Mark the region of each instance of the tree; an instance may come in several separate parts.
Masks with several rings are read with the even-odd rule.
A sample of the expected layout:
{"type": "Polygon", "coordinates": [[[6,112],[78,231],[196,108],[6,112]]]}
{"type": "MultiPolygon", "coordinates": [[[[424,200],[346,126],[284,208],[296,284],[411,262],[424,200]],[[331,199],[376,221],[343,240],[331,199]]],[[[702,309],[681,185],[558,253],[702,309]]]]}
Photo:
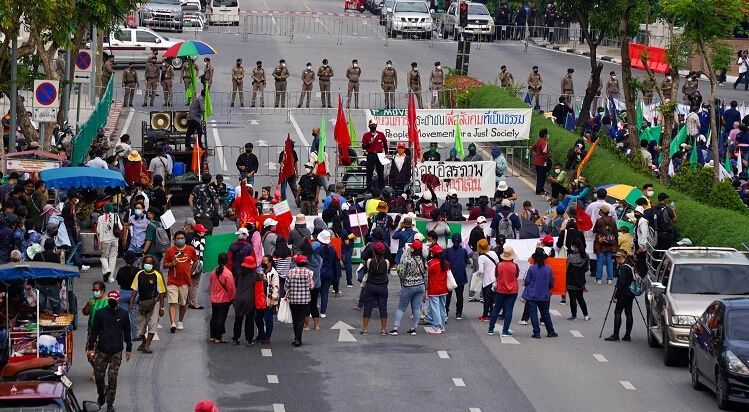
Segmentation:
{"type": "Polygon", "coordinates": [[[637,80],[632,78],[631,61],[629,54],[629,50],[630,38],[636,35],[639,30],[640,22],[644,20],[644,14],[645,6],[642,1],[634,0],[619,0],[619,12],[618,35],[622,60],[622,87],[624,94],[626,108],[628,115],[627,127],[629,136],[630,146],[635,151],[639,146],[639,131],[634,118],[636,110],[635,101],[637,97],[637,80]]]}
{"type": "Polygon", "coordinates": [[[730,50],[722,39],[733,37],[734,30],[744,21],[749,13],[749,4],[744,0],[663,0],[662,5],[664,13],[674,16],[675,22],[684,28],[683,38],[695,47],[706,65],[708,78],[711,86],[711,92],[709,101],[710,109],[710,128],[712,132],[711,145],[715,167],[714,185],[720,180],[718,141],[720,136],[715,101],[717,90],[717,81],[716,70],[727,68],[729,60],[726,55],[730,50]]]}

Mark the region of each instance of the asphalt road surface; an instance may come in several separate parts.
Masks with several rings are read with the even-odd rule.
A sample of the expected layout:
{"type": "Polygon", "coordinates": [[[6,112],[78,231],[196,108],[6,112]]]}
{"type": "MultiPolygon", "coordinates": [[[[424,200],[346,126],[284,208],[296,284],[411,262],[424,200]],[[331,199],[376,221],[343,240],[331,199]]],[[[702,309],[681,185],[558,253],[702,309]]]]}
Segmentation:
{"type": "MultiPolygon", "coordinates": [[[[251,347],[207,344],[209,311],[188,310],[184,332],[168,333],[168,318],[162,320],[152,356],[134,352],[132,360],[121,367],[116,405],[118,411],[190,411],[199,399],[214,399],[222,411],[468,411],[706,411],[717,410],[712,393],[692,391],[686,367],[665,368],[660,350],[647,347],[644,323],[636,310],[632,342],[609,343],[598,338],[614,286],[591,284],[586,295],[592,321],[567,321],[570,307],[559,305],[559,297],[552,298],[553,322],[559,338],[531,339],[531,327],[517,325],[523,304],[516,302],[511,339],[487,335],[487,323],[477,321],[482,304],[466,302],[463,320],[449,319],[444,336],[427,335],[421,328],[416,336],[380,337],[375,313],[368,337],[359,335],[362,313],[353,310],[360,288],[343,288],[344,297],[331,299],[327,318],[321,320],[322,330],[304,333],[304,347],[293,348],[291,326],[276,322],[272,344],[251,347]],[[331,328],[340,321],[350,326],[355,342],[339,341],[340,330],[331,328]]],[[[279,58],[286,58],[291,75],[289,90],[299,90],[304,62],[311,61],[315,70],[326,57],[335,71],[331,90],[346,90],[345,70],[352,58],[358,58],[363,71],[362,100],[375,104],[366,93],[379,93],[378,76],[386,60],[392,59],[403,84],[411,61],[418,61],[423,72],[430,70],[434,61],[440,60],[444,66],[453,66],[456,46],[454,42],[424,42],[376,39],[344,39],[340,45],[334,37],[295,36],[292,42],[281,36],[250,36],[245,43],[241,35],[205,31],[197,36],[215,47],[214,115],[208,127],[209,145],[224,147],[211,162],[213,173],[235,174],[236,148],[252,141],[260,154],[261,170],[255,185],[270,184],[278,174],[268,162],[273,162],[288,133],[301,146],[309,146],[312,127],[319,126],[322,112],[329,119],[335,118],[335,109],[320,110],[318,97],[313,93],[312,109],[272,110],[272,94],[266,94],[266,111],[253,111],[236,107],[229,114],[230,69],[239,56],[248,72],[260,58],[268,74],[279,58]]],[[[471,74],[485,81],[493,81],[502,63],[522,82],[533,64],[537,65],[555,93],[561,76],[571,66],[581,75],[575,77],[578,84],[586,82],[590,63],[587,58],[531,47],[525,52],[522,44],[483,44],[471,54],[471,74]]],[[[342,4],[334,0],[240,0],[240,9],[342,13],[342,4]]],[[[75,334],[76,359],[71,373],[79,399],[95,400],[96,392],[84,354],[85,316],[75,334]]],[[[135,109],[122,111],[117,133],[130,133],[135,147],[140,145],[140,125],[149,115],[139,105],[143,96],[136,96],[135,109]]],[[[531,200],[541,211],[547,208],[523,177],[507,179],[521,200],[531,200]]],[[[80,301],[88,299],[90,282],[100,279],[99,265],[82,274],[76,288],[80,301]]],[[[389,315],[393,319],[398,299],[398,281],[393,274],[390,284],[389,315]]],[[[742,100],[747,94],[722,87],[720,97],[742,100]]],[[[206,275],[200,285],[200,304],[209,307],[206,275]]],[[[361,135],[366,125],[363,114],[354,111],[354,120],[361,135]]],[[[177,207],[177,222],[189,216],[189,208],[177,207]]],[[[233,225],[224,222],[216,233],[233,231],[233,225]]],[[[607,321],[604,337],[613,329],[613,312],[607,321]]],[[[621,69],[616,65],[604,63],[604,72],[621,69]]],[[[250,95],[245,87],[245,106],[249,106],[250,95]]],[[[291,103],[294,108],[299,94],[292,94],[291,103]]],[[[233,323],[233,310],[227,322],[227,330],[233,323]]]]}

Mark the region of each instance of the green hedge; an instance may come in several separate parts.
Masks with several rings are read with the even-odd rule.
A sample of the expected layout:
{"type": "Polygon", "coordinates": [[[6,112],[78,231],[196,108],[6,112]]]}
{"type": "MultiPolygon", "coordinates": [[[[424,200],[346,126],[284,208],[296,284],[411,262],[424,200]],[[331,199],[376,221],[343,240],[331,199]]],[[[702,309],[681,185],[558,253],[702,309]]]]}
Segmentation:
{"type": "MultiPolygon", "coordinates": [[[[618,183],[641,187],[646,183],[653,183],[655,193],[666,192],[671,196],[671,200],[676,204],[678,221],[675,226],[679,237],[689,237],[695,245],[732,247],[743,250],[742,243],[749,245],[749,217],[738,212],[704,205],[685,194],[672,188],[662,187],[654,176],[646,176],[635,171],[609,151],[598,147],[581,174],[587,177],[592,186],[618,183]]],[[[546,128],[549,132],[549,144],[554,162],[565,162],[568,149],[572,147],[579,136],[557,127],[549,120],[534,112],[530,132],[531,143],[535,142],[541,129],[546,128]]],[[[529,107],[521,100],[508,94],[498,86],[488,85],[477,91],[471,103],[471,108],[525,108],[529,107]]]]}

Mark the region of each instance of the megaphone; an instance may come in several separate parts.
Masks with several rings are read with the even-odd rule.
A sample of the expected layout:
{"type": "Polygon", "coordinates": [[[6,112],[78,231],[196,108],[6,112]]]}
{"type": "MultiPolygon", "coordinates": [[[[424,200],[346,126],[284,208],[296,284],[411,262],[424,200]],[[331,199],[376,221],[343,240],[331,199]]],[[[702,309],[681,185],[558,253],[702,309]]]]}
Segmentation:
{"type": "Polygon", "coordinates": [[[174,112],[173,121],[174,130],[177,132],[187,132],[187,119],[188,111],[178,111],[174,112]]]}
{"type": "Polygon", "coordinates": [[[152,129],[157,130],[169,130],[172,126],[172,112],[165,112],[155,111],[150,113],[150,125],[152,129]]]}

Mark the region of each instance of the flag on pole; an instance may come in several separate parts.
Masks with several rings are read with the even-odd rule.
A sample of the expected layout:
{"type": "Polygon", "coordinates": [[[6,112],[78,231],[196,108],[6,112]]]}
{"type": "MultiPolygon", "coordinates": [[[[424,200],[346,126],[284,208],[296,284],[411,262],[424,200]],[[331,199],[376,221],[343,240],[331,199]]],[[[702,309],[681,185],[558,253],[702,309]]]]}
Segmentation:
{"type": "Polygon", "coordinates": [[[421,156],[421,152],[419,140],[419,134],[417,126],[415,99],[412,91],[409,89],[408,102],[408,109],[407,113],[408,123],[408,132],[409,146],[413,148],[413,159],[415,165],[417,161],[421,156]]]}
{"type": "Polygon", "coordinates": [[[652,141],[658,142],[659,141],[662,129],[662,126],[652,126],[644,129],[639,135],[640,141],[645,140],[649,142],[652,141]]]}
{"type": "Polygon", "coordinates": [[[593,227],[592,218],[587,214],[585,210],[582,206],[579,201],[576,201],[576,211],[575,218],[578,230],[584,231],[591,230],[593,227]]]}
{"type": "Polygon", "coordinates": [[[317,151],[317,162],[323,164],[325,159],[326,135],[326,125],[325,116],[323,113],[321,120],[320,133],[320,137],[318,143],[318,147],[313,149],[317,151]]]}
{"type": "Polygon", "coordinates": [[[350,134],[349,129],[353,126],[350,124],[347,128],[346,119],[342,104],[342,99],[339,92],[338,99],[338,110],[336,123],[334,129],[334,138],[339,148],[341,158],[344,164],[350,164],[351,162],[348,151],[351,144],[350,134]]]}
{"type": "Polygon", "coordinates": [[[193,63],[192,58],[188,58],[187,61],[190,78],[189,84],[186,85],[185,98],[185,103],[190,104],[197,88],[197,80],[193,63]]]}
{"type": "Polygon", "coordinates": [[[642,125],[644,120],[642,103],[640,100],[636,109],[636,122],[638,130],[638,131],[642,129],[642,125]]]}
{"type": "Polygon", "coordinates": [[[737,169],[736,176],[740,175],[743,171],[743,161],[740,150],[739,152],[738,150],[736,158],[737,160],[737,169]]]}
{"type": "Polygon", "coordinates": [[[576,173],[577,176],[580,176],[582,170],[585,164],[588,162],[592,155],[600,139],[597,139],[596,141],[591,147],[588,153],[578,167],[576,173]]]}
{"type": "Polygon", "coordinates": [[[358,145],[358,138],[356,132],[355,126],[350,114],[349,112],[348,123],[348,129],[350,138],[351,146],[355,146],[358,145]]]}
{"type": "Polygon", "coordinates": [[[610,92],[609,95],[609,103],[611,107],[611,111],[612,125],[617,125],[618,123],[618,118],[616,106],[613,96],[610,92]]]}
{"type": "Polygon", "coordinates": [[[724,168],[725,166],[726,171],[732,175],[733,175],[733,168],[730,160],[730,156],[728,152],[726,152],[725,161],[724,168]]]}
{"type": "Polygon", "coordinates": [[[686,125],[684,125],[679,131],[676,136],[672,140],[670,146],[670,152],[669,156],[672,157],[675,153],[679,151],[681,144],[687,142],[687,136],[686,125]]]}
{"type": "Polygon", "coordinates": [[[460,121],[459,116],[456,116],[456,120],[455,122],[456,126],[455,133],[455,138],[454,147],[456,150],[459,157],[463,158],[465,155],[460,128],[460,121]]]}
{"type": "Polygon", "coordinates": [[[207,122],[209,118],[212,114],[212,104],[210,96],[210,86],[206,86],[206,90],[204,98],[204,121],[206,121],[207,122]]]}
{"type": "Polygon", "coordinates": [[[575,117],[573,113],[568,113],[566,117],[565,124],[565,130],[571,131],[575,129],[576,124],[575,117]]]}
{"type": "Polygon", "coordinates": [[[279,175],[278,184],[280,184],[288,178],[295,175],[294,162],[293,150],[292,146],[292,142],[290,138],[290,134],[288,134],[286,140],[281,163],[279,175]]]}
{"type": "Polygon", "coordinates": [[[531,102],[530,96],[529,92],[527,92],[525,98],[524,97],[524,102],[530,106],[531,102]]]}
{"type": "Polygon", "coordinates": [[[696,143],[692,148],[689,161],[690,165],[694,166],[695,164],[699,164],[698,155],[698,151],[699,149],[696,143]]]}

